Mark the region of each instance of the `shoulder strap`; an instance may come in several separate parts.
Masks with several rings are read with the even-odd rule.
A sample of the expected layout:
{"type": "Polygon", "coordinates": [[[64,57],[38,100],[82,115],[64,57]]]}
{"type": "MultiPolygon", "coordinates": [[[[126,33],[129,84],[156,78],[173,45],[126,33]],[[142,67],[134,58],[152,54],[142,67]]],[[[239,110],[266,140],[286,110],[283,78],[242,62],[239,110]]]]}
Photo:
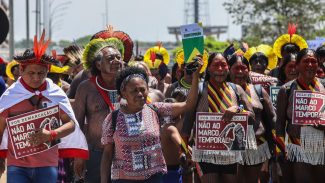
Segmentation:
{"type": "Polygon", "coordinates": [[[262,85],[261,84],[257,84],[253,86],[255,87],[254,88],[258,96],[261,103],[265,102],[264,101],[264,99],[262,91],[262,85]]]}
{"type": "Polygon", "coordinates": [[[292,89],[297,85],[297,82],[295,81],[294,80],[291,84],[286,86],[286,94],[288,98],[290,94],[292,89]]]}
{"type": "Polygon", "coordinates": [[[112,125],[111,127],[113,130],[114,133],[116,129],[116,123],[119,110],[118,108],[116,111],[115,109],[112,113],[112,125]]]}
{"type": "Polygon", "coordinates": [[[319,81],[322,85],[323,86],[325,87],[325,79],[323,78],[319,78],[319,81]]]}
{"type": "Polygon", "coordinates": [[[158,116],[158,108],[152,104],[147,104],[147,106],[153,110],[153,111],[157,113],[158,116]]]}
{"type": "Polygon", "coordinates": [[[235,93],[238,104],[238,107],[241,103],[242,105],[240,98],[238,94],[238,92],[236,84],[229,82],[230,87],[231,86],[235,93]]]}

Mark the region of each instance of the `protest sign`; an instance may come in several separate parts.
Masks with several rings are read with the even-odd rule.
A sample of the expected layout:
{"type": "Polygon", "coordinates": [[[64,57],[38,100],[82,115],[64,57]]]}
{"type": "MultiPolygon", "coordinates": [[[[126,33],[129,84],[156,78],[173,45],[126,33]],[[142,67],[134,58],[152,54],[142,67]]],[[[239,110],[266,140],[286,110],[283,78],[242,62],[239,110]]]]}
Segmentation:
{"type": "Polygon", "coordinates": [[[35,132],[35,131],[43,128],[47,130],[53,130],[57,128],[61,125],[59,115],[59,106],[57,105],[52,107],[41,109],[19,115],[13,117],[7,118],[7,123],[9,135],[13,146],[14,154],[17,159],[28,156],[45,151],[59,143],[59,141],[54,141],[41,144],[37,146],[32,146],[28,141],[29,136],[35,132]]]}
{"type": "Polygon", "coordinates": [[[325,125],[325,117],[324,112],[325,106],[324,104],[325,94],[318,92],[306,91],[302,91],[296,90],[294,91],[293,106],[292,119],[292,123],[298,125],[325,125]]]}
{"type": "Polygon", "coordinates": [[[279,86],[270,86],[270,95],[271,101],[274,107],[276,107],[277,98],[279,91],[281,87],[279,86]]]}
{"type": "Polygon", "coordinates": [[[222,115],[224,114],[218,113],[210,113],[198,112],[196,116],[197,120],[196,127],[196,145],[197,149],[204,150],[245,150],[246,145],[247,133],[247,124],[248,118],[247,114],[235,114],[232,119],[231,122],[227,123],[222,120],[222,115]]]}
{"type": "Polygon", "coordinates": [[[203,55],[204,49],[203,27],[200,25],[196,23],[194,24],[190,24],[181,26],[181,31],[182,39],[184,54],[184,59],[185,63],[188,63],[192,61],[194,57],[195,57],[198,55],[203,55]]]}
{"type": "Polygon", "coordinates": [[[278,80],[276,79],[278,78],[268,76],[263,74],[261,74],[254,72],[249,72],[249,76],[251,80],[252,84],[256,85],[257,84],[261,84],[264,89],[268,92],[270,91],[270,86],[275,86],[278,80]]]}

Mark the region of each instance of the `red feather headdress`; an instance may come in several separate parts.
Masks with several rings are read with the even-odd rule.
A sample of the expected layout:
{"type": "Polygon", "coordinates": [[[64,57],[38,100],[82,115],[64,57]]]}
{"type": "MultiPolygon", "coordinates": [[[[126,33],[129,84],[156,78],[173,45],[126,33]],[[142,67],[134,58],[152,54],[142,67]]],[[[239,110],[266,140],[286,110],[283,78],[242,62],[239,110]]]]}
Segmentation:
{"type": "Polygon", "coordinates": [[[113,26],[109,25],[106,30],[101,31],[97,33],[92,36],[91,40],[99,38],[105,39],[112,38],[116,38],[123,42],[124,50],[124,57],[123,57],[125,62],[128,62],[131,58],[133,54],[133,47],[134,45],[132,40],[129,35],[122,31],[115,31],[113,30],[113,26]]]}
{"type": "Polygon", "coordinates": [[[40,40],[38,42],[36,34],[34,37],[34,42],[33,51],[32,51],[28,49],[21,55],[15,56],[14,59],[15,60],[21,64],[23,65],[27,64],[31,64],[50,65],[55,65],[60,66],[60,63],[53,57],[46,54],[46,50],[48,47],[50,42],[49,38],[47,41],[44,41],[45,37],[45,30],[43,30],[40,40]]]}

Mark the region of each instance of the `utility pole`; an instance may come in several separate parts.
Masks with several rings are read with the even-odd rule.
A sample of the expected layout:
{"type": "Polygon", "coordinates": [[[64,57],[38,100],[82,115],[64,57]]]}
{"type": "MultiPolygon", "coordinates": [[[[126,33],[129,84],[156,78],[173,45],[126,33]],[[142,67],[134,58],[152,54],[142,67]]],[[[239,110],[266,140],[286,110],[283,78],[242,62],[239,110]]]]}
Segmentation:
{"type": "Polygon", "coordinates": [[[9,17],[10,21],[9,34],[9,58],[12,59],[14,54],[14,17],[13,6],[14,6],[13,4],[13,0],[9,0],[9,17]]]}
{"type": "Polygon", "coordinates": [[[108,23],[108,0],[105,0],[105,25],[104,25],[105,27],[108,23]]]}
{"type": "Polygon", "coordinates": [[[36,4],[35,17],[36,15],[35,20],[35,34],[37,38],[39,34],[38,30],[39,30],[38,26],[39,28],[39,15],[38,17],[39,11],[39,0],[36,0],[36,4]]]}
{"type": "Polygon", "coordinates": [[[29,39],[30,41],[29,32],[29,0],[26,0],[26,47],[28,50],[29,46],[29,39]]]}
{"type": "Polygon", "coordinates": [[[42,10],[43,16],[43,27],[45,31],[45,37],[47,38],[49,37],[50,25],[50,11],[49,0],[43,0],[43,12],[42,10]]]}
{"type": "Polygon", "coordinates": [[[199,22],[199,0],[194,0],[194,22],[197,23],[199,22]]]}
{"type": "Polygon", "coordinates": [[[36,17],[35,26],[36,30],[35,30],[37,38],[38,37],[39,37],[41,33],[41,16],[40,18],[41,10],[41,2],[40,0],[36,0],[36,9],[35,13],[36,17]]]}

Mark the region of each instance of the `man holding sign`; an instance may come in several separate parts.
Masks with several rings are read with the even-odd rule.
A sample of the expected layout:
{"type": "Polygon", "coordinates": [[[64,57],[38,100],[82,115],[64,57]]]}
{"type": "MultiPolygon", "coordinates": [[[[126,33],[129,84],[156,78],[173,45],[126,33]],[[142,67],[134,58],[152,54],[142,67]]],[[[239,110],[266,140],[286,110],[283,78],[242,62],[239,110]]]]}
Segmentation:
{"type": "Polygon", "coordinates": [[[45,54],[49,41],[44,42],[44,31],[38,43],[35,35],[33,51],[26,50],[23,55],[15,57],[15,60],[21,64],[20,68],[21,76],[3,95],[0,100],[0,136],[2,140],[1,146],[2,150],[8,148],[7,157],[7,165],[8,169],[7,178],[7,183],[20,183],[31,182],[35,183],[42,182],[56,182],[58,174],[58,164],[59,152],[61,157],[69,157],[88,158],[88,152],[85,137],[80,130],[68,99],[64,92],[50,80],[46,78],[50,65],[58,64],[58,61],[52,57],[45,54]],[[53,146],[58,139],[62,139],[59,146],[53,146]]]}

